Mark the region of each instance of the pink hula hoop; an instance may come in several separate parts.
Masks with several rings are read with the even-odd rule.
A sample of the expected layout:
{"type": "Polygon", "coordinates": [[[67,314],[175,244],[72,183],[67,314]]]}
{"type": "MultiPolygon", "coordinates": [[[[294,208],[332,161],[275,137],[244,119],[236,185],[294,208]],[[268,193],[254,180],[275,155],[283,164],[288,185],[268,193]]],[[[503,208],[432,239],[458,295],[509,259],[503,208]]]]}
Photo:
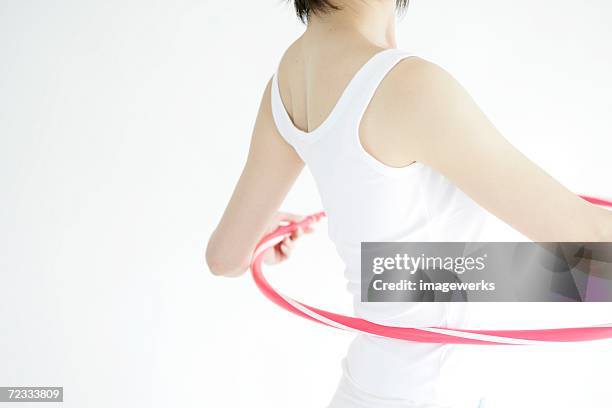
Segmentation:
{"type": "MultiPolygon", "coordinates": [[[[612,323],[598,326],[550,329],[526,330],[470,330],[439,327],[425,327],[419,328],[387,326],[374,323],[364,319],[338,314],[320,309],[300,302],[276,291],[265,278],[262,269],[262,264],[264,253],[298,228],[304,228],[325,216],[324,211],[308,216],[299,222],[280,227],[263,237],[257,245],[250,265],[252,277],[260,291],[270,300],[284,309],[301,317],[335,328],[387,338],[416,342],[427,343],[488,345],[523,345],[566,342],[578,342],[599,340],[612,338],[612,323]]],[[[598,198],[586,196],[579,196],[593,204],[612,208],[612,202],[598,198]]]]}

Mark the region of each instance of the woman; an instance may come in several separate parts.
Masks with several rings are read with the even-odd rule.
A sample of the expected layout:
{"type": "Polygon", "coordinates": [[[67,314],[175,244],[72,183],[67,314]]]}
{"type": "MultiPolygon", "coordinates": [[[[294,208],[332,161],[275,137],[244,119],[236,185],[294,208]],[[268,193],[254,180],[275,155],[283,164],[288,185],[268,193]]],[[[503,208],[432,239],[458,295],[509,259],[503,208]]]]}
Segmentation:
{"type": "MultiPolygon", "coordinates": [[[[525,157],[503,138],[454,78],[435,64],[397,49],[394,28],[396,10],[405,8],[407,0],[294,0],[297,14],[308,25],[303,35],[287,49],[276,72],[265,89],[252,137],[248,159],[226,210],[207,247],[206,258],[212,273],[223,276],[239,276],[247,270],[252,250],[262,235],[282,222],[295,220],[301,217],[276,211],[306,163],[314,176],[328,219],[329,233],[346,265],[345,273],[355,300],[355,314],[386,325],[457,326],[463,317],[462,309],[441,304],[361,303],[359,299],[360,241],[480,241],[487,214],[491,213],[533,241],[612,241],[612,214],[579,198],[525,157]]],[[[446,345],[409,343],[357,335],[343,361],[344,374],[329,408],[440,406],[435,386],[449,349],[446,345]]],[[[289,255],[299,232],[276,246],[267,256],[269,263],[280,262],[289,255]]]]}

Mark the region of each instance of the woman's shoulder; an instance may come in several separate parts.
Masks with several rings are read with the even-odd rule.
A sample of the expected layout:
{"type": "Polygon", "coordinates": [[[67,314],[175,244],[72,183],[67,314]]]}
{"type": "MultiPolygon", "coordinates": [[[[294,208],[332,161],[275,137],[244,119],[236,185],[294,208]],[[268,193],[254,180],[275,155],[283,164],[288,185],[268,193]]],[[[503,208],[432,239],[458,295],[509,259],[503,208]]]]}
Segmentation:
{"type": "Polygon", "coordinates": [[[400,53],[405,54],[406,57],[402,59],[392,71],[389,76],[389,80],[394,82],[401,87],[428,86],[443,81],[447,81],[453,78],[447,70],[437,63],[427,58],[409,51],[399,50],[400,53]]]}
{"type": "Polygon", "coordinates": [[[296,69],[303,65],[304,61],[304,54],[299,39],[289,45],[281,54],[277,64],[277,70],[287,71],[291,71],[296,69]]]}
{"type": "Polygon", "coordinates": [[[407,108],[421,116],[431,111],[438,111],[442,105],[447,105],[454,101],[460,104],[465,100],[465,91],[462,86],[450,72],[439,64],[423,57],[409,53],[407,58],[403,58],[388,74],[381,84],[381,88],[385,89],[390,101],[395,101],[399,109],[405,112],[407,108]]]}

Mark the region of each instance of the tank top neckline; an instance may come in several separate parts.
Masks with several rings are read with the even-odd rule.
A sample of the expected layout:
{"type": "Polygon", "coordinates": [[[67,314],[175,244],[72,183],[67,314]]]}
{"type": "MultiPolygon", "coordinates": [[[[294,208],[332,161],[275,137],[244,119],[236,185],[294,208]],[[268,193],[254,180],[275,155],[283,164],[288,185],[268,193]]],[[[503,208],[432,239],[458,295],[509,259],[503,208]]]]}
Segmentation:
{"type": "Polygon", "coordinates": [[[275,72],[272,79],[272,97],[277,99],[282,120],[286,123],[286,128],[290,129],[293,134],[306,141],[313,141],[317,139],[327,131],[333,124],[338,116],[338,111],[347,103],[354,88],[358,86],[359,80],[369,66],[373,64],[376,60],[389,53],[401,51],[397,48],[387,48],[373,54],[356,72],[351,78],[343,90],[325,119],[314,129],[310,131],[305,131],[297,127],[291,118],[281,98],[278,77],[279,67],[275,72]]]}

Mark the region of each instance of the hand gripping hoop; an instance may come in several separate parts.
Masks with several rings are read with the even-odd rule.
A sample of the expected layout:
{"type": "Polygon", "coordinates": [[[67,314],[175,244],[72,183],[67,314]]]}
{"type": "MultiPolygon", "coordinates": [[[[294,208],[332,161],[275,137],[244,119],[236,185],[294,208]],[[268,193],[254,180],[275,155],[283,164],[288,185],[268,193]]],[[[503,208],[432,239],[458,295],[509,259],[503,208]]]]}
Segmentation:
{"type": "MultiPolygon", "coordinates": [[[[325,325],[345,330],[388,338],[425,343],[465,344],[484,345],[528,345],[567,342],[578,342],[608,339],[612,338],[612,323],[597,326],[570,328],[528,330],[471,330],[436,327],[423,327],[419,328],[386,326],[378,324],[359,318],[342,315],[323,310],[304,304],[278,292],[270,285],[263,275],[262,264],[264,253],[298,228],[304,228],[325,216],[324,211],[307,216],[302,221],[283,226],[264,236],[256,246],[250,265],[253,279],[260,290],[267,298],[282,308],[302,317],[325,325]]],[[[579,196],[587,201],[600,206],[612,207],[612,202],[598,198],[585,196],[579,196]]]]}

